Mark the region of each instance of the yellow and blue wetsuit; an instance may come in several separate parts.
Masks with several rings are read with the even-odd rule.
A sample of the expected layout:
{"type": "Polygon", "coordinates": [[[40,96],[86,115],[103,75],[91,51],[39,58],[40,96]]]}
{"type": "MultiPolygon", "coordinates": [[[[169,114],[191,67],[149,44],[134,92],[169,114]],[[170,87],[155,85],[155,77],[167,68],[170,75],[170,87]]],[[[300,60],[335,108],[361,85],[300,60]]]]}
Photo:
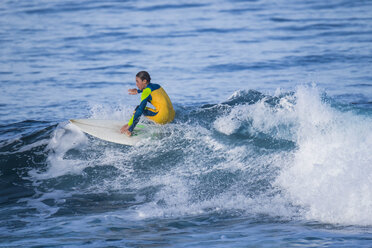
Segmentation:
{"type": "Polygon", "coordinates": [[[128,129],[131,133],[139,121],[141,115],[144,114],[148,118],[153,121],[159,124],[165,124],[173,121],[175,114],[170,98],[164,90],[160,85],[156,84],[149,83],[146,88],[141,91],[137,90],[138,93],[142,93],[141,96],[141,101],[140,105],[136,108],[134,113],[132,117],[128,123],[129,129],[128,129]],[[149,101],[155,108],[155,109],[147,107],[146,106],[149,101]]]}

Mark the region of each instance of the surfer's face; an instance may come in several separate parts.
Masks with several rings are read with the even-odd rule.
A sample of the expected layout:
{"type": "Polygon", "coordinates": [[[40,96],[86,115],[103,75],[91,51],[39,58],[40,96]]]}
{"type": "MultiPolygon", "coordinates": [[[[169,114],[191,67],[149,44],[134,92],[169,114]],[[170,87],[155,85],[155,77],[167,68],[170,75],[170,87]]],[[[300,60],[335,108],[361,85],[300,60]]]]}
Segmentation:
{"type": "Polygon", "coordinates": [[[140,79],[142,78],[136,77],[136,84],[139,89],[142,90],[145,88],[146,88],[147,84],[147,80],[146,79],[142,80],[140,79]]]}

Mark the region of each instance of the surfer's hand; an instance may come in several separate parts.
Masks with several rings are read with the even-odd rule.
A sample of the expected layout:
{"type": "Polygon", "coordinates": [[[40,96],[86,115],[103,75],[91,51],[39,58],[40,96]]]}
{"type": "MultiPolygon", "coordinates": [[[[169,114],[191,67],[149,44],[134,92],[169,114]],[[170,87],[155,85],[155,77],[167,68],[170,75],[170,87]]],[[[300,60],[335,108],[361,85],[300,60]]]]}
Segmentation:
{"type": "Polygon", "coordinates": [[[127,123],[126,125],[123,126],[120,130],[121,133],[126,133],[127,130],[129,133],[128,129],[129,127],[127,123]]]}
{"type": "Polygon", "coordinates": [[[128,89],[128,93],[131,95],[135,95],[138,94],[137,89],[128,89]]]}

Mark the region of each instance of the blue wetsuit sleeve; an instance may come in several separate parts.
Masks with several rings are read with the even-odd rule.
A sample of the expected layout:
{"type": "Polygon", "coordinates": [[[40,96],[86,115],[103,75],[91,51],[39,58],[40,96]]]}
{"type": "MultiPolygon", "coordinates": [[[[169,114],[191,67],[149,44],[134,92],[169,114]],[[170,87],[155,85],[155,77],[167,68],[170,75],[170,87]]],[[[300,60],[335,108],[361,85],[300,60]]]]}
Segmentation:
{"type": "Polygon", "coordinates": [[[139,121],[140,117],[143,113],[144,110],[147,104],[147,100],[149,98],[147,98],[143,100],[142,100],[140,104],[136,110],[132,118],[133,119],[131,124],[128,130],[132,133],[135,127],[139,121]]]}
{"type": "Polygon", "coordinates": [[[131,132],[132,132],[139,121],[140,117],[143,113],[147,104],[147,102],[151,96],[151,90],[148,88],[146,88],[143,92],[141,96],[141,102],[139,106],[137,108],[135,112],[132,117],[128,123],[129,129],[127,129],[131,132]]]}

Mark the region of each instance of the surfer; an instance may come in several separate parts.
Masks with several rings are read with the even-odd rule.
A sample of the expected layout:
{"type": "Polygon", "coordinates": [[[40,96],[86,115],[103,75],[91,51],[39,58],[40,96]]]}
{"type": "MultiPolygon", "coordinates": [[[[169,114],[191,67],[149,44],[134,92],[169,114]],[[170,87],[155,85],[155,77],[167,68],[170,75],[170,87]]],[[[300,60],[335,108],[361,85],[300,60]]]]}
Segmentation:
{"type": "Polygon", "coordinates": [[[141,103],[136,108],[133,115],[127,124],[123,126],[120,130],[121,133],[125,133],[126,135],[131,136],[133,131],[139,120],[142,114],[148,118],[156,123],[160,124],[164,124],[172,122],[174,118],[175,114],[170,98],[164,90],[160,85],[151,83],[151,78],[148,72],[144,71],[141,71],[136,74],[136,85],[139,89],[129,89],[128,92],[131,95],[135,95],[141,92],[141,103]],[[155,108],[155,109],[147,107],[146,106],[149,101],[155,108]]]}

